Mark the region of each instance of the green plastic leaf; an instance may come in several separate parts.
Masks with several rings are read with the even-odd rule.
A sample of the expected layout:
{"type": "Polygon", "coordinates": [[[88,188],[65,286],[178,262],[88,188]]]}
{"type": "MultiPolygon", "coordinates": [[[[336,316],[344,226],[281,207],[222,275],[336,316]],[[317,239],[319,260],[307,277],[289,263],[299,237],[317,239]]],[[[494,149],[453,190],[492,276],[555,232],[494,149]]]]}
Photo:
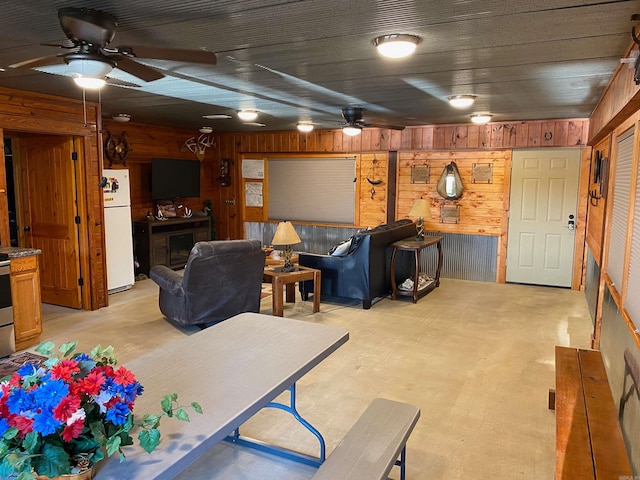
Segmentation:
{"type": "Polygon", "coordinates": [[[119,450],[121,443],[121,439],[118,435],[113,437],[109,438],[106,444],[106,448],[107,456],[111,456],[114,453],[119,450]]]}
{"type": "Polygon", "coordinates": [[[48,342],[43,342],[38,345],[35,349],[35,351],[47,356],[52,355],[55,347],[55,343],[50,341],[46,341],[48,342]]]}
{"type": "Polygon", "coordinates": [[[155,429],[141,430],[138,437],[140,444],[143,449],[149,453],[153,452],[159,443],[160,441],[160,434],[159,430],[155,429]]]}
{"type": "Polygon", "coordinates": [[[32,462],[34,469],[41,475],[45,475],[52,478],[65,473],[70,473],[70,467],[69,456],[62,447],[57,446],[50,444],[44,444],[41,450],[41,455],[33,457],[32,462]]]}
{"type": "Polygon", "coordinates": [[[4,438],[8,440],[15,438],[18,433],[18,429],[14,427],[10,427],[5,433],[3,437],[4,438]]]}
{"type": "Polygon", "coordinates": [[[26,435],[24,440],[22,444],[24,448],[27,453],[33,453],[35,449],[38,444],[39,435],[37,432],[33,431],[26,435]]]}
{"type": "Polygon", "coordinates": [[[68,342],[63,344],[59,347],[59,351],[63,354],[63,357],[66,357],[72,354],[76,349],[77,343],[79,342],[75,341],[71,341],[73,342],[68,342]]]}
{"type": "Polygon", "coordinates": [[[176,412],[176,418],[181,421],[190,422],[188,414],[183,408],[179,408],[176,412]]]}
{"type": "Polygon", "coordinates": [[[167,395],[162,399],[161,403],[161,407],[164,412],[169,416],[172,417],[173,403],[176,399],[177,401],[177,396],[175,393],[171,395],[167,395]]]}
{"type": "Polygon", "coordinates": [[[196,402],[191,402],[191,406],[194,410],[196,413],[201,414],[203,413],[201,406],[196,402]]]}
{"type": "Polygon", "coordinates": [[[150,427],[155,428],[159,427],[160,420],[162,417],[161,415],[146,414],[143,418],[143,424],[150,427]]]}

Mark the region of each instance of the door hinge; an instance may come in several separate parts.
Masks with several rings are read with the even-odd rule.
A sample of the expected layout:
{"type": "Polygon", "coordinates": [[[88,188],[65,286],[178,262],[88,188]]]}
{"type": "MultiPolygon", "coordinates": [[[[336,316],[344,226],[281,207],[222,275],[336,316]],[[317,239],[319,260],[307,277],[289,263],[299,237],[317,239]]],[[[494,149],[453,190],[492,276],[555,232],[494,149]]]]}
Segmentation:
{"type": "Polygon", "coordinates": [[[84,280],[81,276],[78,280],[78,284],[79,286],[83,286],[84,284],[84,280]]]}
{"type": "Polygon", "coordinates": [[[78,153],[76,152],[72,152],[71,157],[73,161],[77,161],[78,159],[78,153]]]}
{"type": "Polygon", "coordinates": [[[80,216],[75,216],[74,220],[75,224],[79,224],[78,225],[81,223],[81,219],[80,216]]]}

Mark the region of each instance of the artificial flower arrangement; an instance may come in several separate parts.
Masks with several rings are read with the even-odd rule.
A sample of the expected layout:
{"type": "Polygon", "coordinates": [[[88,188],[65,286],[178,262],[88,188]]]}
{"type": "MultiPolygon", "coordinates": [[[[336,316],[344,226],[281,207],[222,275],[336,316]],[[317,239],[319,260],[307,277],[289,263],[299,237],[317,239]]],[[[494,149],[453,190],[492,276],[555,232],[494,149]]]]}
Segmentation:
{"type": "MultiPolygon", "coordinates": [[[[159,420],[165,416],[189,422],[188,412],[177,404],[178,394],[166,395],[161,402],[162,413],[134,417],[133,409],[136,398],[143,393],[143,388],[132,372],[118,365],[111,346],[104,349],[98,345],[88,354],[76,352],[77,342],[65,343],[59,347],[60,356],[53,353],[54,343],[47,342],[39,345],[36,351],[49,357],[42,366],[29,362],[0,383],[0,478],[15,478],[19,480],[30,480],[39,475],[49,477],[81,472],[90,468],[105,457],[119,452],[121,461],[125,458],[121,447],[134,444],[129,432],[134,428],[139,429],[138,438],[141,447],[150,454],[160,442],[159,420]]],[[[193,401],[190,406],[196,413],[202,413],[200,405],[193,401]]]]}

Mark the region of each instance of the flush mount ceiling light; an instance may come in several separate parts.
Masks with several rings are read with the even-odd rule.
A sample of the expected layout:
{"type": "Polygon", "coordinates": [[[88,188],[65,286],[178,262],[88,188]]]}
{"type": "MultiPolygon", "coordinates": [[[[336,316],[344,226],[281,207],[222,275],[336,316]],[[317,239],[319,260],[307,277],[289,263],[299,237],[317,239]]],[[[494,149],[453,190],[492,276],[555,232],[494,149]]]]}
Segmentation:
{"type": "Polygon", "coordinates": [[[448,97],[448,102],[449,100],[450,105],[456,108],[466,108],[471,106],[475,102],[476,96],[474,95],[453,95],[448,97]]]}
{"type": "Polygon", "coordinates": [[[213,120],[222,119],[231,119],[232,117],[231,115],[225,114],[212,114],[208,115],[203,115],[202,118],[205,119],[213,120]]]}
{"type": "Polygon", "coordinates": [[[129,114],[123,113],[117,113],[119,114],[114,114],[112,117],[113,120],[117,122],[125,123],[130,121],[131,117],[129,114]]]}
{"type": "Polygon", "coordinates": [[[257,119],[258,115],[258,111],[254,110],[241,110],[237,112],[240,119],[247,122],[251,122],[257,119]]]}
{"type": "Polygon", "coordinates": [[[266,127],[266,124],[258,122],[243,122],[243,125],[257,127],[266,127]]]}
{"type": "Polygon", "coordinates": [[[104,59],[94,59],[85,54],[72,55],[65,56],[65,60],[69,67],[72,73],[76,84],[84,88],[93,88],[91,89],[101,88],[106,82],[104,77],[110,73],[115,66],[115,63],[109,62],[104,59]]]}
{"type": "Polygon", "coordinates": [[[310,132],[314,129],[314,125],[312,123],[308,122],[299,122],[297,125],[297,129],[301,132],[306,133],[310,132]]]}
{"type": "Polygon", "coordinates": [[[362,130],[362,127],[350,125],[346,126],[345,125],[342,129],[343,133],[349,136],[356,136],[360,134],[362,130]]]}
{"type": "Polygon", "coordinates": [[[199,128],[199,132],[203,134],[209,134],[213,132],[213,128],[208,126],[204,126],[199,128]]]}
{"type": "Polygon", "coordinates": [[[493,115],[485,113],[477,113],[479,114],[474,114],[470,116],[471,120],[474,124],[484,124],[488,123],[491,119],[493,115]]]}
{"type": "Polygon", "coordinates": [[[421,41],[420,37],[414,35],[404,34],[392,34],[378,37],[373,40],[373,44],[377,47],[378,52],[382,55],[388,58],[403,58],[412,54],[415,50],[417,46],[421,41]]]}

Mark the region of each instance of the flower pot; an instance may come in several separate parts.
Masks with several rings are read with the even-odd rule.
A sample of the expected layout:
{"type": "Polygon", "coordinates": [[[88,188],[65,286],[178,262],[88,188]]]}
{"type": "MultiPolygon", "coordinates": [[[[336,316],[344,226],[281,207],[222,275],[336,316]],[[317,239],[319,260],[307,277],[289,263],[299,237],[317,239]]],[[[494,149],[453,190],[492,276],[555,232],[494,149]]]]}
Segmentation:
{"type": "Polygon", "coordinates": [[[79,473],[73,474],[65,474],[54,477],[53,478],[45,476],[37,476],[35,480],[92,480],[94,473],[94,466],[91,466],[89,469],[79,473]]]}

